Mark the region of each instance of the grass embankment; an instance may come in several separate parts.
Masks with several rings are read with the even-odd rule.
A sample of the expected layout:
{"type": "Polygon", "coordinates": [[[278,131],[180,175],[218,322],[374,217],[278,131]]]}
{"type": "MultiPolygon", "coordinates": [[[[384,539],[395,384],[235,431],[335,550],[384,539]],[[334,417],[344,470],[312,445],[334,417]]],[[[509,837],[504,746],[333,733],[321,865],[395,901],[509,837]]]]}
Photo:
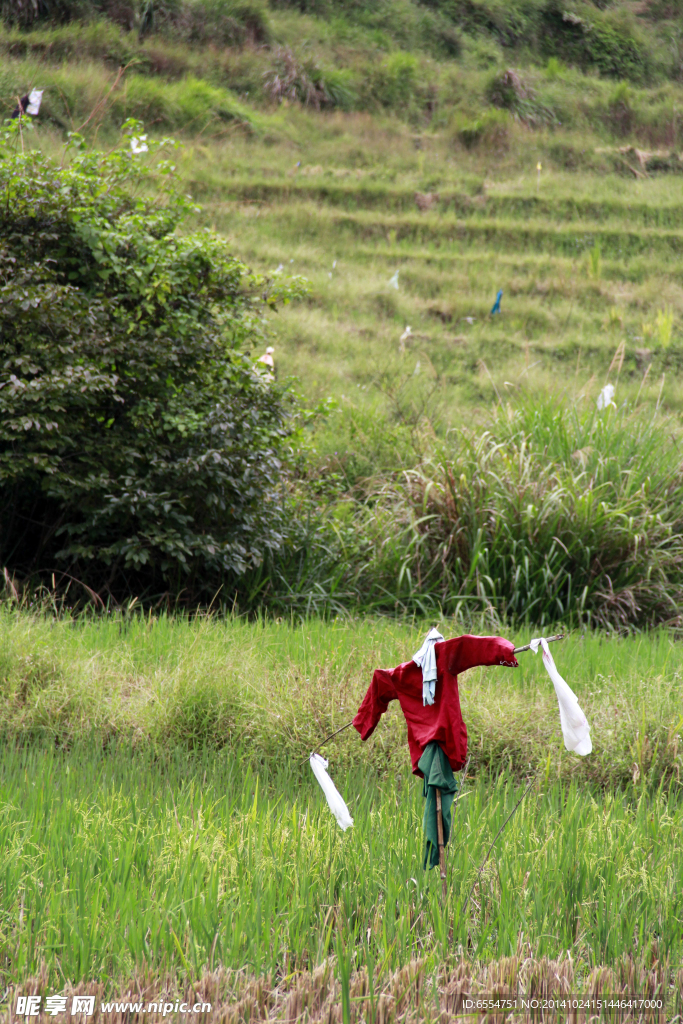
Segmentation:
{"type": "MultiPolygon", "coordinates": [[[[576,691],[593,728],[594,754],[582,760],[562,749],[556,700],[539,660],[526,653],[518,670],[473,670],[461,678],[461,691],[474,768],[449,851],[449,898],[444,917],[437,873],[422,872],[421,786],[409,773],[402,715],[393,707],[366,746],[350,731],[328,745],[332,775],[347,800],[356,826],[342,835],[303,761],[315,743],[352,716],[375,667],[409,659],[425,628],[386,622],[288,624],[138,619],[72,623],[4,611],[2,625],[3,706],[2,827],[7,855],[2,895],[3,981],[14,985],[40,973],[47,991],[60,991],[66,983],[103,980],[107,992],[136,978],[179,989],[194,982],[216,1002],[233,1002],[262,976],[261,1006],[306,998],[324,1004],[327,982],[298,974],[327,962],[339,996],[349,972],[369,968],[374,980],[373,1000],[395,987],[426,1020],[455,993],[477,988],[466,976],[479,962],[511,956],[520,958],[478,976],[484,988],[519,968],[521,990],[559,969],[537,963],[539,957],[565,958],[558,976],[573,974],[572,988],[585,990],[593,967],[632,958],[662,981],[680,958],[681,803],[679,798],[680,658],[666,633],[621,640],[575,635],[556,647],[556,663],[576,691]],[[532,772],[537,779],[476,887],[465,922],[461,907],[487,847],[521,793],[521,778],[532,772]],[[474,967],[456,966],[463,955],[474,967]]],[[[354,974],[353,991],[360,995],[363,974],[354,974]]]]}
{"type": "MultiPolygon", "coordinates": [[[[192,750],[210,746],[268,773],[308,754],[321,739],[352,718],[376,668],[405,662],[422,642],[426,626],[378,620],[305,621],[297,627],[284,623],[132,617],[130,622],[117,617],[93,622],[46,621],[29,615],[5,612],[2,617],[1,650],[4,700],[0,715],[0,728],[7,737],[28,740],[47,736],[59,746],[88,741],[104,748],[120,742],[150,749],[160,757],[169,746],[192,750]]],[[[526,652],[517,670],[472,670],[462,679],[461,692],[475,771],[507,769],[522,778],[531,766],[549,780],[576,781],[607,787],[633,782],[655,788],[664,780],[679,780],[681,679],[679,656],[674,642],[665,632],[609,640],[596,634],[573,634],[556,649],[560,669],[577,692],[594,731],[595,752],[586,760],[563,755],[556,700],[540,660],[526,652]]],[[[385,778],[405,769],[404,722],[396,705],[366,746],[351,730],[334,741],[334,763],[345,770],[372,769],[385,778]]],[[[443,620],[442,633],[453,636],[468,631],[462,620],[443,620]]],[[[518,643],[528,642],[529,630],[510,635],[518,643]]],[[[491,632],[492,626],[482,621],[476,631],[491,632]]]]}

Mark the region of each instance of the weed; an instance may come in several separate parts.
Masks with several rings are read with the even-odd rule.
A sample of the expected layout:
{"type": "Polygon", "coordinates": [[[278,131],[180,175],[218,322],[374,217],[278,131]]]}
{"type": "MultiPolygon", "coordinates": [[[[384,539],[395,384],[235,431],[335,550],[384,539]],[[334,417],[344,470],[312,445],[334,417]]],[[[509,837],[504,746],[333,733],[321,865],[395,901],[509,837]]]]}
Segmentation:
{"type": "Polygon", "coordinates": [[[600,241],[597,239],[588,253],[588,276],[594,281],[599,281],[601,275],[602,269],[601,250],[600,241]]]}
{"type": "Polygon", "coordinates": [[[671,345],[674,321],[674,313],[671,307],[666,307],[657,311],[654,327],[654,333],[656,341],[662,349],[666,349],[671,345]]]}
{"type": "Polygon", "coordinates": [[[348,108],[353,104],[355,96],[348,82],[348,77],[333,69],[325,73],[313,59],[301,60],[288,48],[279,48],[274,52],[272,66],[264,75],[264,87],[267,94],[276,102],[281,103],[285,100],[296,101],[318,110],[322,107],[335,107],[348,108]]]}
{"type": "Polygon", "coordinates": [[[545,72],[549,80],[554,81],[562,77],[566,70],[566,69],[562,62],[556,57],[549,57],[546,65],[545,72]]]}

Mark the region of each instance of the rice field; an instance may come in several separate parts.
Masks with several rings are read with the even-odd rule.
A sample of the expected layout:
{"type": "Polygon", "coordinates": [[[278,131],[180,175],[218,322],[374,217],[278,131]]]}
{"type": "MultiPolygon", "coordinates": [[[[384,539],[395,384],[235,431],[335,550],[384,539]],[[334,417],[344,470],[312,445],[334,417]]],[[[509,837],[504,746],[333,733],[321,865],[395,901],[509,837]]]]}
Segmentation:
{"type": "Polygon", "coordinates": [[[460,678],[474,767],[456,806],[453,840],[448,849],[448,900],[443,906],[439,873],[423,871],[421,782],[411,776],[400,711],[392,709],[366,746],[350,731],[325,747],[332,774],[356,823],[346,834],[338,828],[305,761],[309,749],[354,714],[375,666],[409,659],[425,624],[383,621],[282,623],[138,616],[75,622],[4,609],[0,628],[3,693],[0,806],[3,858],[0,879],[0,982],[5,990],[59,992],[80,985],[111,999],[134,987],[211,992],[230,1019],[290,1019],[297,1000],[311,1020],[346,1006],[352,1020],[375,1020],[380,998],[388,1021],[403,998],[415,1020],[434,1020],[467,991],[490,991],[496,979],[525,992],[538,983],[579,991],[650,984],[676,1006],[681,958],[683,803],[680,796],[681,656],[666,632],[618,640],[578,634],[555,646],[556,663],[575,690],[592,726],[594,754],[581,760],[563,750],[553,689],[534,656],[521,654],[519,671],[475,669],[460,678]],[[494,837],[528,784],[532,786],[483,867],[477,872],[494,837]]]}
{"type": "MultiPolygon", "coordinates": [[[[140,614],[134,602],[116,614],[73,621],[45,595],[45,607],[0,606],[0,979],[3,1019],[11,1020],[17,992],[93,992],[99,999],[200,996],[219,1020],[441,1022],[461,1015],[467,994],[633,993],[664,998],[667,1020],[680,1019],[683,989],[682,716],[683,678],[678,640],[666,630],[623,637],[572,631],[554,656],[591,722],[594,750],[585,760],[565,752],[555,697],[539,660],[527,653],[516,671],[475,669],[460,679],[472,757],[471,772],[457,805],[444,905],[438,873],[423,871],[421,783],[410,775],[402,715],[393,707],[367,745],[350,729],[324,748],[356,824],[340,832],[305,761],[311,749],[352,717],[375,669],[409,659],[432,622],[375,618],[291,621],[140,614]],[[478,873],[493,840],[528,786],[529,790],[478,873]]],[[[507,147],[464,150],[446,122],[429,130],[366,114],[314,114],[295,107],[253,115],[258,130],[190,137],[175,159],[184,182],[203,207],[197,222],[225,234],[256,271],[304,274],[310,295],[277,316],[276,366],[281,379],[294,374],[307,406],[333,398],[338,410],[312,441],[323,461],[340,447],[358,460],[357,477],[413,465],[450,426],[476,423],[515,393],[566,393],[592,405],[606,380],[616,383],[616,401],[668,409],[674,447],[680,410],[683,220],[679,177],[613,173],[598,136],[509,126],[507,147]],[[489,313],[502,288],[501,314],[489,313]],[[421,211],[415,193],[433,196],[421,211]]],[[[53,70],[95,103],[105,79],[91,68],[53,70]]],[[[460,616],[440,621],[442,633],[508,632],[501,622],[460,616]]],[[[97,1009],[94,1019],[129,1021],[130,1013],[97,1009]]],[[[537,631],[518,626],[509,638],[522,644],[537,631]]],[[[650,1009],[619,1020],[647,1019],[650,1009]]]]}

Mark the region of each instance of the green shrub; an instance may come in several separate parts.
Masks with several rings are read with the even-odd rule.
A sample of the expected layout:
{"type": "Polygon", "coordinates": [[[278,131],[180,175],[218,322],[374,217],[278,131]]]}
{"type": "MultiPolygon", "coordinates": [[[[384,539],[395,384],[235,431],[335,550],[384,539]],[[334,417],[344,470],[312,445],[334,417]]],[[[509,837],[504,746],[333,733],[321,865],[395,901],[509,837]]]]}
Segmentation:
{"type": "Polygon", "coordinates": [[[553,111],[539,101],[534,90],[525,83],[519,73],[512,69],[508,69],[493,76],[488,85],[487,90],[488,97],[491,103],[498,108],[508,110],[516,117],[529,126],[550,125],[557,123],[557,119],[553,111]]]}
{"type": "Polygon", "coordinates": [[[373,91],[378,101],[385,106],[390,107],[410,104],[414,98],[418,80],[418,61],[412,54],[401,51],[397,51],[388,55],[381,63],[375,72],[373,91]]]}
{"type": "Polygon", "coordinates": [[[554,81],[562,77],[562,75],[566,69],[562,63],[555,57],[550,57],[548,59],[545,71],[546,75],[549,80],[554,81]]]}
{"type": "Polygon", "coordinates": [[[549,56],[556,56],[583,69],[596,68],[602,76],[632,80],[636,82],[647,80],[653,72],[653,61],[646,42],[642,38],[632,18],[624,10],[603,12],[582,4],[577,8],[565,6],[564,0],[548,0],[543,13],[544,31],[542,38],[542,50],[549,56]]]}
{"type": "Polygon", "coordinates": [[[429,6],[437,9],[455,24],[474,37],[483,33],[495,37],[504,47],[531,46],[535,44],[540,27],[542,5],[541,0],[428,0],[429,6]]]}
{"type": "Polygon", "coordinates": [[[456,58],[461,52],[460,33],[450,17],[442,11],[412,0],[328,0],[273,0],[272,7],[293,7],[303,12],[334,22],[336,29],[344,36],[348,35],[350,24],[356,31],[361,30],[382,49],[397,48],[411,50],[419,49],[427,51],[437,57],[456,58]]]}
{"type": "Polygon", "coordinates": [[[76,21],[87,21],[102,15],[127,30],[133,29],[139,17],[139,0],[0,0],[0,19],[6,26],[30,29],[42,23],[61,25],[76,21]]]}
{"type": "Polygon", "coordinates": [[[271,33],[266,4],[261,0],[183,0],[169,8],[161,7],[158,13],[154,13],[152,26],[156,28],[168,28],[176,35],[190,43],[202,45],[230,46],[241,45],[246,42],[263,43],[270,41],[271,33]]]}
{"type": "Polygon", "coordinates": [[[647,16],[654,21],[680,19],[683,15],[683,0],[647,0],[646,6],[647,16]]]}
{"type": "Polygon", "coordinates": [[[485,36],[474,37],[463,33],[462,40],[462,61],[465,66],[480,70],[488,70],[500,66],[503,61],[503,52],[498,42],[485,36]]]}
{"type": "Polygon", "coordinates": [[[632,99],[632,91],[627,82],[620,82],[613,91],[608,101],[606,122],[613,133],[620,137],[629,136],[633,130],[635,122],[635,114],[632,99]]]}
{"type": "MultiPolygon", "coordinates": [[[[7,134],[0,171],[0,563],[23,575],[57,572],[62,581],[72,577],[120,598],[136,593],[184,592],[190,600],[210,596],[281,543],[280,451],[288,432],[288,401],[281,389],[255,371],[243,350],[265,344],[263,308],[291,295],[284,284],[276,286],[250,275],[219,238],[207,232],[182,236],[177,230],[189,204],[160,178],[154,201],[140,197],[147,178],[139,163],[148,142],[129,138],[108,154],[75,153],[61,166],[34,152],[24,155],[8,148],[15,131],[7,134]]],[[[169,173],[169,165],[161,161],[158,174],[169,173]]]]}
{"type": "Polygon", "coordinates": [[[280,104],[285,100],[297,102],[318,110],[324,107],[336,107],[347,109],[352,107],[356,98],[348,72],[332,69],[323,70],[313,58],[301,58],[288,47],[279,47],[274,51],[271,66],[264,76],[264,89],[271,98],[280,104]]]}
{"type": "Polygon", "coordinates": [[[499,110],[487,110],[478,118],[464,123],[457,128],[457,139],[468,149],[473,149],[479,147],[486,147],[498,150],[506,150],[509,144],[510,128],[510,119],[507,112],[499,110]]]}
{"type": "Polygon", "coordinates": [[[26,29],[42,21],[49,21],[56,24],[63,23],[90,15],[94,12],[90,0],[0,0],[0,19],[8,26],[26,29]]]}
{"type": "Polygon", "coordinates": [[[247,42],[264,43],[269,41],[271,34],[267,8],[263,0],[0,0],[0,18],[7,26],[29,29],[40,23],[61,24],[69,22],[105,18],[130,31],[137,27],[142,36],[154,31],[166,31],[191,44],[225,46],[237,46],[247,42]]]}

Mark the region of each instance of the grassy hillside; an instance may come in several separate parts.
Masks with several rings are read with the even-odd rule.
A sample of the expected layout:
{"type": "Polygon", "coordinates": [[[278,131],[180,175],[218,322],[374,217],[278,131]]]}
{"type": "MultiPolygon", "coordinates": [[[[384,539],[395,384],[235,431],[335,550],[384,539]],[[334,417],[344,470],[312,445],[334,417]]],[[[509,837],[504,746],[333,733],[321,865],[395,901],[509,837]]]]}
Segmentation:
{"type": "Polygon", "coordinates": [[[464,411],[520,389],[557,387],[595,397],[617,352],[621,399],[637,394],[679,408],[681,285],[680,123],[683,95],[676,63],[678,22],[673,7],[581,7],[581,19],[592,18],[591,40],[604,22],[642,48],[649,62],[641,73],[592,63],[556,31],[552,5],[430,6],[389,3],[382,5],[259,9],[262,27],[237,32],[251,8],[230,9],[234,36],[204,35],[168,11],[143,33],[139,10],[116,21],[81,9],[81,20],[8,24],[0,36],[0,94],[7,110],[32,83],[46,87],[40,133],[42,144],[56,145],[67,129],[79,128],[102,141],[129,115],[142,119],[150,132],[179,132],[188,143],[178,165],[204,211],[201,221],[228,235],[238,252],[260,269],[303,272],[312,284],[309,300],[283,315],[277,358],[281,374],[297,374],[310,400],[327,397],[412,422],[425,413],[435,429],[463,420],[464,411]],[[437,24],[455,34],[451,50],[437,43],[437,24]],[[493,300],[502,288],[501,314],[490,319],[493,300]],[[119,64],[129,68],[110,93],[119,64]]]}

